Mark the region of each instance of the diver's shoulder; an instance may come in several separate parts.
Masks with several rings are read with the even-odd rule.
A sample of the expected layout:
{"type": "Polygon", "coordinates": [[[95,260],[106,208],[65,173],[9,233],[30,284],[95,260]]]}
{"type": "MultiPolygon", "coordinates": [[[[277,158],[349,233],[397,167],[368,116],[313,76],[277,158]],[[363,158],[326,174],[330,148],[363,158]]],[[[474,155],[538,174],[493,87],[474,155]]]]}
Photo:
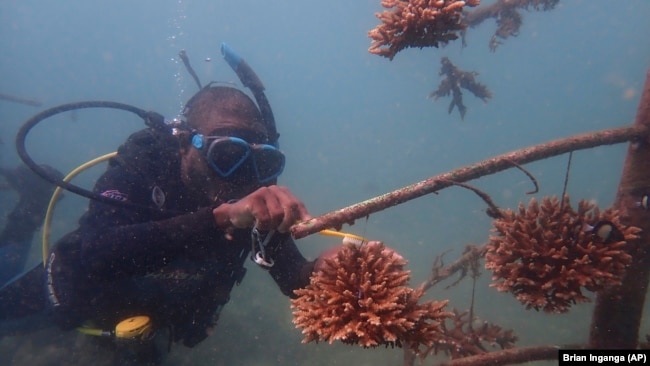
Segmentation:
{"type": "Polygon", "coordinates": [[[178,145],[174,143],[174,137],[169,134],[165,134],[159,131],[150,128],[146,128],[132,133],[122,145],[118,148],[118,155],[127,156],[132,154],[136,155],[147,154],[152,154],[156,155],[172,153],[178,150],[178,145]]]}
{"type": "Polygon", "coordinates": [[[172,136],[151,128],[146,128],[135,132],[130,135],[124,144],[124,145],[133,144],[142,146],[147,147],[159,147],[155,145],[167,144],[173,140],[172,136]]]}

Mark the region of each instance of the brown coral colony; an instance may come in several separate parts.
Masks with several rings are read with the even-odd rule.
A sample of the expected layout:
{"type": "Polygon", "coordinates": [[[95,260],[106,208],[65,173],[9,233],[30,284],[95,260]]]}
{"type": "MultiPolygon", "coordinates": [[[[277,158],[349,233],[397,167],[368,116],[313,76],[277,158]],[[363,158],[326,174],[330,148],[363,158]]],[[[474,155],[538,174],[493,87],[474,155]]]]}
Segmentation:
{"type": "Polygon", "coordinates": [[[332,344],[336,340],[349,344],[357,344],[363,347],[374,347],[382,345],[398,346],[407,345],[417,352],[420,345],[431,346],[441,338],[441,324],[445,318],[454,315],[443,310],[448,301],[417,303],[424,292],[421,288],[415,290],[406,286],[410,273],[402,268],[407,263],[401,256],[378,242],[371,242],[361,246],[349,246],[340,251],[335,258],[325,260],[324,268],[320,271],[312,274],[310,285],[303,289],[296,290],[297,298],[292,300],[293,320],[297,328],[302,328],[304,336],[303,343],[314,341],[327,341],[332,344]]]}
{"type": "Polygon", "coordinates": [[[439,85],[438,89],[430,93],[428,97],[436,100],[441,97],[452,95],[452,99],[448,108],[448,113],[451,113],[456,106],[463,120],[467,109],[463,102],[461,88],[470,91],[477,97],[481,99],[485,102],[492,97],[492,93],[487,87],[476,80],[478,73],[465,71],[461,70],[457,67],[446,57],[441,57],[441,70],[439,74],[445,76],[439,85]]]}
{"type": "Polygon", "coordinates": [[[386,57],[392,60],[397,53],[403,49],[410,47],[437,47],[459,37],[457,33],[467,27],[461,22],[463,6],[475,6],[479,4],[479,0],[460,1],[456,0],[382,0],[381,5],[388,10],[375,15],[383,22],[367,34],[373,40],[368,52],[386,57]]]}
{"type": "Polygon", "coordinates": [[[491,236],[486,255],[486,268],[493,271],[493,284],[499,291],[510,292],[527,307],[552,313],[565,313],[572,304],[589,301],[582,289],[596,292],[608,286],[618,285],[631,259],[627,242],[636,238],[641,230],[635,227],[622,225],[617,211],[610,209],[600,212],[594,203],[580,200],[577,212],[571,208],[568,197],[561,203],[557,197],[544,197],[540,204],[533,198],[527,208],[521,203],[517,211],[504,209],[502,218],[494,221],[494,231],[496,235],[491,236]],[[604,236],[597,229],[602,222],[612,226],[622,237],[604,236]]]}

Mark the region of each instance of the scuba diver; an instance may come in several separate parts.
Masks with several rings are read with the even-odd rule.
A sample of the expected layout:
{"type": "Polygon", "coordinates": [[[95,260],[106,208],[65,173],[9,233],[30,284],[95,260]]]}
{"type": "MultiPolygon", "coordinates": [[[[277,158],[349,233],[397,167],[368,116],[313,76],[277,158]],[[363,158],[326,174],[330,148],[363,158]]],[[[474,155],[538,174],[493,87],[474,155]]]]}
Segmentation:
{"type": "MultiPolygon", "coordinates": [[[[19,200],[6,218],[6,222],[0,234],[0,288],[6,284],[22,271],[26,263],[35,232],[42,226],[49,200],[54,190],[55,186],[44,180],[23,164],[12,169],[0,167],[0,174],[6,183],[5,188],[11,189],[19,194],[19,200]]],[[[55,169],[46,165],[40,166],[50,174],[60,179],[64,176],[55,169]]]]}
{"type": "MultiPolygon", "coordinates": [[[[275,185],[285,166],[285,156],[278,147],[278,132],[262,84],[247,64],[223,43],[222,54],[254,96],[257,103],[239,89],[211,83],[203,87],[186,103],[181,118],[169,122],[153,112],[139,113],[150,126],[134,133],[120,147],[92,191],[84,193],[92,199],[77,228],[56,242],[45,261],[45,286],[49,313],[53,321],[64,330],[76,329],[109,341],[116,348],[114,364],[158,365],[165,353],[157,347],[156,337],[167,337],[169,341],[193,347],[205,339],[216,325],[221,308],[228,302],[232,287],[241,282],[246,272],[244,263],[249,258],[268,272],[285,295],[294,297],[293,290],[308,285],[310,274],[323,260],[308,261],[301,255],[289,232],[290,225],[310,218],[304,204],[286,187],[275,185]]],[[[30,127],[23,128],[17,139],[19,154],[39,175],[67,189],[71,184],[55,179],[36,167],[19,145],[30,127]]],[[[38,119],[44,119],[56,113],[45,112],[38,119]]],[[[330,250],[319,257],[335,255],[330,250]]]]}

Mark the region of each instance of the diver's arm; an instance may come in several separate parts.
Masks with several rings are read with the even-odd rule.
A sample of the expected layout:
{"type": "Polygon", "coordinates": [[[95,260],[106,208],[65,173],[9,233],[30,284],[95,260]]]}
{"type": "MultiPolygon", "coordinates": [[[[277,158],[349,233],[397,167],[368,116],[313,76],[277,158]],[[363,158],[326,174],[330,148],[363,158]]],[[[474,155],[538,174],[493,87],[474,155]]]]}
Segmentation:
{"type": "Polygon", "coordinates": [[[180,215],[172,218],[149,222],[116,225],[111,227],[102,227],[98,228],[85,225],[81,226],[81,235],[82,239],[81,254],[82,265],[86,267],[89,272],[96,276],[109,278],[142,274],[162,267],[172,260],[183,254],[198,242],[203,242],[210,238],[219,238],[224,236],[225,232],[217,227],[214,221],[211,208],[205,208],[192,213],[180,215]]]}
{"type": "Polygon", "coordinates": [[[309,279],[314,267],[315,261],[307,261],[299,251],[294,241],[288,233],[286,234],[276,234],[277,236],[270,244],[269,257],[274,260],[274,264],[269,270],[270,274],[285,295],[295,297],[293,290],[307,286],[309,283],[309,279]]]}

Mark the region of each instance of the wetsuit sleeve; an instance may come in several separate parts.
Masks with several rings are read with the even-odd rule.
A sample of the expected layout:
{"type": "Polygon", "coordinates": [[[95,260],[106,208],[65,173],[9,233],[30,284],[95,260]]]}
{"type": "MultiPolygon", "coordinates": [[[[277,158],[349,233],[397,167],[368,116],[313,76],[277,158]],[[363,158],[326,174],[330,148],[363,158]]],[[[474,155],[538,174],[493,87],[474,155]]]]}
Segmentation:
{"type": "MultiPolygon", "coordinates": [[[[199,241],[204,241],[206,235],[223,235],[217,227],[212,216],[212,209],[206,208],[192,213],[186,214],[163,220],[129,224],[117,221],[112,222],[116,224],[112,226],[97,227],[93,230],[82,228],[81,263],[93,277],[105,279],[142,274],[153,271],[164,266],[170,261],[190,250],[193,244],[199,241]]],[[[114,220],[119,220],[119,215],[114,215],[114,220]]]]}
{"type": "Polygon", "coordinates": [[[299,251],[294,241],[289,234],[282,234],[270,244],[270,257],[275,261],[274,266],[270,268],[269,272],[284,294],[293,298],[296,297],[293,290],[307,286],[309,283],[309,278],[315,265],[315,261],[307,261],[299,251]]]}

